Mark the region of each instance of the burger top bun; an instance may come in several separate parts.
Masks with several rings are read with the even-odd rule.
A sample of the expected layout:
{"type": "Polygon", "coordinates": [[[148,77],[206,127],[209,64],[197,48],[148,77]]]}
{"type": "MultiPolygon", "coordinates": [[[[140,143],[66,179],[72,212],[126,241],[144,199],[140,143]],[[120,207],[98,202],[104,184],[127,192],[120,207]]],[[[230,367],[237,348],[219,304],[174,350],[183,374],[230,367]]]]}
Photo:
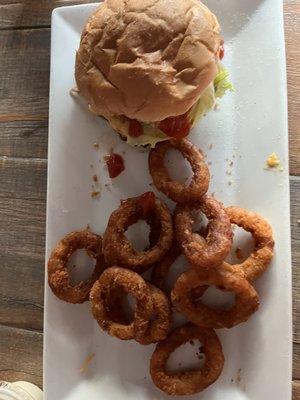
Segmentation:
{"type": "Polygon", "coordinates": [[[216,18],[207,7],[197,0],[106,0],[89,19],[82,34],[80,46],[77,53],[75,75],[78,88],[82,96],[86,98],[92,111],[99,115],[124,115],[130,118],[148,122],[160,121],[168,117],[185,114],[196,101],[201,93],[217,74],[218,52],[220,44],[219,25],[216,18]]]}

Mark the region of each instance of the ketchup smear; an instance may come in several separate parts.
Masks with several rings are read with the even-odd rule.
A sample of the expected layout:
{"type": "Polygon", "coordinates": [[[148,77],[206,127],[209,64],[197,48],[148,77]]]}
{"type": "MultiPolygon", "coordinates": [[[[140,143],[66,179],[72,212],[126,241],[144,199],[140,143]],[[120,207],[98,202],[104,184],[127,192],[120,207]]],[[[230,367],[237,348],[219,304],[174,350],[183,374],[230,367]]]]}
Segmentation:
{"type": "Polygon", "coordinates": [[[138,211],[142,217],[146,218],[151,214],[155,207],[155,194],[152,192],[146,192],[137,198],[137,207],[138,211]]]}
{"type": "Polygon", "coordinates": [[[142,126],[140,122],[134,119],[129,119],[129,130],[128,132],[129,136],[134,137],[138,137],[142,135],[143,134],[143,130],[142,126]]]}
{"type": "Polygon", "coordinates": [[[191,129],[191,123],[188,117],[187,113],[182,115],[174,117],[171,117],[157,123],[156,124],[157,128],[164,132],[167,136],[172,137],[176,139],[181,139],[187,136],[189,133],[191,129]]]}
{"type": "Polygon", "coordinates": [[[119,154],[113,153],[106,157],[106,162],[110,178],[114,178],[118,176],[125,170],[124,161],[122,157],[119,154]]]}

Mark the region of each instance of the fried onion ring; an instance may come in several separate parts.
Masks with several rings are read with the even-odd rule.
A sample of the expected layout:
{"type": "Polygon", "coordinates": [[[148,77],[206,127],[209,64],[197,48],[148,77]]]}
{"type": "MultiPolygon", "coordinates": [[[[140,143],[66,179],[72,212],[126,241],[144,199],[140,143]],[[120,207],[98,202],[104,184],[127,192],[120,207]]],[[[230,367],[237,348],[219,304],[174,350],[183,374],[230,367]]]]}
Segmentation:
{"type": "Polygon", "coordinates": [[[257,292],[245,278],[229,265],[222,264],[218,269],[210,271],[206,274],[199,275],[196,270],[191,269],[183,273],[176,282],[171,294],[172,302],[178,311],[182,313],[188,320],[199,326],[204,326],[210,328],[230,328],[248,320],[251,315],[259,308],[259,300],[257,292]],[[221,286],[224,290],[229,291],[235,294],[235,304],[228,310],[220,310],[203,304],[200,299],[193,294],[196,289],[207,285],[221,286]]]}
{"type": "Polygon", "coordinates": [[[156,262],[164,256],[171,246],[173,239],[173,234],[172,217],[166,205],[160,200],[155,197],[153,209],[146,214],[141,213],[140,202],[141,197],[135,197],[123,201],[118,209],[114,211],[110,217],[103,239],[103,251],[106,262],[110,265],[118,265],[122,267],[128,268],[140,273],[144,272],[148,269],[156,262]],[[128,239],[126,238],[125,233],[129,226],[135,223],[140,219],[147,220],[151,218],[159,220],[160,231],[157,243],[147,250],[140,252],[136,251],[128,239]]]}
{"type": "Polygon", "coordinates": [[[150,284],[148,284],[151,293],[153,304],[154,309],[154,313],[150,321],[147,329],[145,333],[141,335],[136,334],[135,338],[140,344],[145,345],[158,342],[165,339],[169,333],[171,329],[172,317],[171,305],[167,297],[161,290],[154,286],[150,284]]]}
{"type": "Polygon", "coordinates": [[[208,196],[204,196],[202,201],[192,205],[177,205],[175,212],[175,228],[177,241],[182,248],[186,257],[193,267],[200,269],[210,269],[216,267],[221,264],[229,253],[232,245],[232,232],[230,220],[222,204],[212,197],[208,196]],[[206,238],[198,233],[193,233],[192,228],[193,223],[192,210],[198,209],[205,214],[209,221],[208,228],[208,232],[206,238]]]}
{"type": "Polygon", "coordinates": [[[143,335],[147,330],[149,321],[153,313],[153,303],[149,287],[142,277],[133,271],[118,267],[110,267],[103,272],[99,279],[95,283],[90,293],[90,300],[92,308],[92,312],[100,327],[111,335],[123,340],[128,340],[132,339],[137,335],[143,335]],[[111,313],[111,295],[113,291],[118,289],[124,292],[132,295],[136,299],[136,303],[133,320],[127,324],[120,323],[111,313]]]}
{"type": "Polygon", "coordinates": [[[54,294],[60,299],[70,303],[82,303],[88,300],[90,291],[94,283],[99,277],[105,268],[104,258],[102,252],[102,240],[101,236],[97,235],[87,229],[80,231],[74,231],[63,238],[57,245],[51,253],[48,263],[48,282],[54,294]],[[96,262],[92,276],[86,281],[73,286],[70,281],[70,275],[68,271],[68,262],[72,254],[78,249],[85,249],[89,257],[95,260],[96,262]]]}
{"type": "Polygon", "coordinates": [[[254,250],[250,256],[243,262],[239,264],[233,266],[242,271],[247,279],[252,282],[259,278],[266,270],[273,256],[274,242],[272,231],[272,229],[268,222],[259,215],[253,212],[237,207],[232,206],[225,209],[230,219],[230,223],[237,225],[247,231],[250,232],[253,237],[255,245],[254,250]]]}
{"type": "Polygon", "coordinates": [[[150,365],[150,371],[153,382],[158,388],[169,395],[191,395],[202,391],[216,381],[222,372],[224,364],[224,357],[221,344],[219,339],[215,332],[211,329],[195,326],[191,324],[187,324],[174,330],[165,340],[157,344],[156,348],[151,358],[150,365]],[[195,368],[180,372],[171,372],[167,371],[166,364],[169,357],[177,348],[191,340],[199,340],[202,345],[202,350],[205,355],[205,363],[203,367],[195,368]]]}
{"type": "Polygon", "coordinates": [[[170,269],[182,252],[178,245],[175,243],[164,257],[164,258],[154,265],[151,277],[151,282],[162,291],[166,292],[165,281],[170,269]]]}
{"type": "Polygon", "coordinates": [[[209,174],[209,170],[204,160],[204,158],[200,150],[195,147],[192,143],[185,139],[180,141],[172,140],[158,143],[154,149],[151,149],[149,156],[149,168],[154,184],[158,190],[177,203],[192,203],[200,200],[203,195],[207,192],[209,185],[210,178],[209,174]],[[173,148],[179,150],[187,161],[190,163],[194,175],[188,187],[178,182],[171,180],[164,163],[164,158],[168,150],[173,148]]]}

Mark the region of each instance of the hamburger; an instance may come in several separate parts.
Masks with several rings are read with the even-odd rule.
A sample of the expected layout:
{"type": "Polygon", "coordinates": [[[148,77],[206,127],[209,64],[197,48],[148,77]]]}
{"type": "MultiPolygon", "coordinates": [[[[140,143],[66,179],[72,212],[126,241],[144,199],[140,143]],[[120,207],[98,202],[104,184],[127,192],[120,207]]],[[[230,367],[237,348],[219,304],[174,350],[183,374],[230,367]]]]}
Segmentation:
{"type": "Polygon", "coordinates": [[[224,53],[224,43],[220,35],[220,26],[214,14],[200,0],[105,0],[90,17],[82,33],[80,45],[76,55],[75,77],[79,93],[87,101],[90,111],[106,119],[114,130],[118,132],[130,145],[149,145],[153,148],[157,142],[175,138],[180,139],[188,135],[191,129],[210,109],[214,108],[217,98],[222,97],[227,90],[232,90],[232,86],[228,79],[228,73],[221,64],[224,53]]]}

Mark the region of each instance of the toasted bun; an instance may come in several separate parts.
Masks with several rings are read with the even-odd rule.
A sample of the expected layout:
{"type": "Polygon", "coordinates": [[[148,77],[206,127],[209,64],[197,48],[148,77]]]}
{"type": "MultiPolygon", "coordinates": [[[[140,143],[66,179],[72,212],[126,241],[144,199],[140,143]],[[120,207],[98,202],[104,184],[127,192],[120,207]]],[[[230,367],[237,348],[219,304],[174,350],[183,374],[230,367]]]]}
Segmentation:
{"type": "Polygon", "coordinates": [[[102,116],[117,115],[125,115],[130,118],[148,122],[160,121],[168,117],[182,114],[188,111],[217,73],[218,51],[220,43],[219,24],[214,14],[198,0],[106,0],[89,19],[81,37],[80,47],[77,53],[75,75],[79,91],[88,102],[92,111],[102,116]]]}

